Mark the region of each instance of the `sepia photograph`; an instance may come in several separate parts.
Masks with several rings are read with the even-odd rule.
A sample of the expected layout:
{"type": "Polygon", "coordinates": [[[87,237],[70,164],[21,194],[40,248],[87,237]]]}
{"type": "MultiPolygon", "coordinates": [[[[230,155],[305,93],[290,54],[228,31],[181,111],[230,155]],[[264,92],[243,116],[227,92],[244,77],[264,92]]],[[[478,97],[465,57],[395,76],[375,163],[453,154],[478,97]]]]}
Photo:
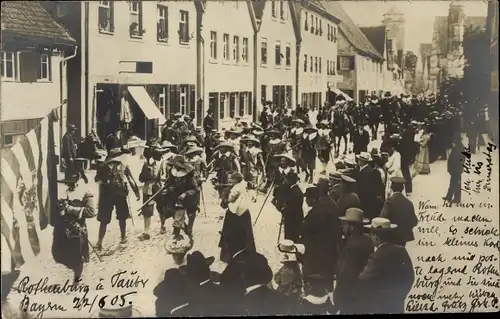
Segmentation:
{"type": "Polygon", "coordinates": [[[2,319],[187,317],[464,313],[500,312],[499,109],[498,50],[499,0],[438,1],[232,0],[99,1],[8,1],[1,1],[0,179],[2,319]]]}

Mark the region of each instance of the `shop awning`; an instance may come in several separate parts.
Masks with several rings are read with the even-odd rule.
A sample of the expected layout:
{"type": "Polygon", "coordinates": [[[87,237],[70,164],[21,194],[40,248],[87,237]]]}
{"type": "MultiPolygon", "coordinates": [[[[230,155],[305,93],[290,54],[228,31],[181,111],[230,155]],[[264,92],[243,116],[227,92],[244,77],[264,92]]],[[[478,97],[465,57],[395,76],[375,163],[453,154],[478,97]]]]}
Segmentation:
{"type": "Polygon", "coordinates": [[[165,124],[166,119],[155,104],[143,86],[128,86],[128,90],[138,105],[142,110],[147,118],[148,119],[159,119],[159,125],[165,124]]]}
{"type": "Polygon", "coordinates": [[[343,96],[347,101],[353,101],[353,99],[348,95],[339,89],[335,88],[333,88],[333,90],[335,94],[343,96]]]}

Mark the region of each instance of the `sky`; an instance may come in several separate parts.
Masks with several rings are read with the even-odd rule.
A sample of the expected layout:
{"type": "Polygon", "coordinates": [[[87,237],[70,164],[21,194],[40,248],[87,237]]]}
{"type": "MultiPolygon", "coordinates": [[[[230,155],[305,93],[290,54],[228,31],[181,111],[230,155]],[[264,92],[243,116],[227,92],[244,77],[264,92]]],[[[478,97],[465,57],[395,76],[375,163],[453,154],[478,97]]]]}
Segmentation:
{"type": "Polygon", "coordinates": [[[383,19],[383,15],[395,5],[404,15],[406,20],[405,29],[405,42],[406,50],[412,51],[418,55],[420,43],[431,43],[432,37],[434,20],[436,16],[447,16],[449,7],[452,2],[459,2],[463,7],[466,16],[487,16],[487,1],[480,0],[458,1],[443,1],[435,0],[433,1],[342,1],[341,5],[353,20],[357,24],[361,26],[371,26],[380,25],[383,19]]]}

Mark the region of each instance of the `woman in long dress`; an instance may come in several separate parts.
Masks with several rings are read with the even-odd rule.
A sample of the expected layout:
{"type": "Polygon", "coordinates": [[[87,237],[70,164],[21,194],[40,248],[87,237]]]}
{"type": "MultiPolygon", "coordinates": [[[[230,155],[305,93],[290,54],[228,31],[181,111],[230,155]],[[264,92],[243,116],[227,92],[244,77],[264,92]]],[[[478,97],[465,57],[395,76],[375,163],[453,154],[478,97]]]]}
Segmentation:
{"type": "Polygon", "coordinates": [[[230,191],[228,199],[228,207],[224,218],[219,245],[221,249],[220,259],[224,262],[229,262],[234,255],[241,250],[252,251],[256,251],[250,212],[248,208],[249,199],[247,187],[247,182],[243,180],[243,175],[237,171],[230,175],[230,183],[234,185],[230,191]]]}
{"type": "MultiPolygon", "coordinates": [[[[389,158],[387,162],[385,163],[385,167],[387,171],[387,180],[389,180],[393,177],[403,177],[401,169],[401,156],[399,152],[395,150],[396,144],[397,142],[393,141],[391,144],[389,151],[389,158]]],[[[386,183],[386,198],[390,196],[391,190],[391,183],[386,183]]]]}
{"type": "Polygon", "coordinates": [[[425,126],[419,140],[416,141],[420,146],[419,152],[416,160],[415,167],[415,171],[417,174],[426,175],[430,173],[429,152],[429,147],[430,135],[428,131],[428,127],[425,126]]]}

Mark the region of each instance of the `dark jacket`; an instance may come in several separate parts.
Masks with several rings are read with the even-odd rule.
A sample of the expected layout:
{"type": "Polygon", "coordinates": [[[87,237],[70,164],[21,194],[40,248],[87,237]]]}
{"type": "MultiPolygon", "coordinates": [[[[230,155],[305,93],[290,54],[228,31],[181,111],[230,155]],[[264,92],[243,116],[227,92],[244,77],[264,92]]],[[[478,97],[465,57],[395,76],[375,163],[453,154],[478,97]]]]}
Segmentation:
{"type": "Polygon", "coordinates": [[[359,154],[361,152],[367,152],[367,148],[370,141],[369,132],[365,129],[362,130],[364,131],[360,134],[358,130],[357,130],[352,133],[353,135],[353,151],[355,154],[359,154]]]}
{"type": "Polygon", "coordinates": [[[385,202],[381,212],[380,217],[386,218],[398,226],[394,233],[394,243],[403,246],[408,242],[414,240],[413,228],[418,224],[418,219],[416,215],[413,203],[402,194],[398,192],[391,195],[385,202]]]}
{"type": "Polygon", "coordinates": [[[339,209],[336,203],[328,194],[324,196],[320,197],[319,203],[319,207],[324,210],[327,215],[328,224],[332,227],[330,231],[324,236],[328,237],[327,242],[331,243],[331,251],[330,249],[326,251],[324,256],[325,262],[330,262],[330,267],[333,273],[337,264],[339,254],[341,249],[342,243],[342,226],[339,218],[340,216],[339,209]]]}
{"type": "Polygon", "coordinates": [[[366,265],[369,257],[373,250],[372,240],[366,235],[363,234],[359,236],[352,236],[348,238],[340,255],[338,264],[337,279],[335,290],[333,296],[334,304],[339,309],[342,314],[350,314],[359,313],[358,307],[361,299],[358,298],[357,289],[358,291],[358,277],[366,265]]]}
{"type": "Polygon", "coordinates": [[[74,140],[72,136],[67,132],[63,137],[62,140],[62,144],[61,157],[67,161],[70,159],[72,159],[76,158],[77,152],[77,148],[74,140]]]}
{"type": "Polygon", "coordinates": [[[363,313],[377,314],[404,313],[404,308],[405,300],[412,287],[414,280],[414,271],[411,259],[405,248],[391,243],[384,243],[370,255],[368,262],[363,271],[358,277],[360,286],[360,297],[364,299],[363,309],[363,313]]]}
{"type": "Polygon", "coordinates": [[[343,193],[340,197],[337,203],[339,210],[339,215],[341,216],[345,216],[347,208],[361,208],[360,200],[357,194],[353,192],[350,193],[344,194],[343,193]]]}
{"type": "Polygon", "coordinates": [[[243,299],[245,291],[245,283],[243,279],[243,266],[251,252],[244,250],[236,254],[228,263],[225,269],[221,274],[220,285],[224,294],[222,299],[227,303],[225,309],[225,315],[235,315],[240,314],[243,310],[243,299]]]}
{"type": "Polygon", "coordinates": [[[272,289],[265,285],[263,285],[245,294],[244,299],[244,309],[243,313],[246,315],[280,315],[287,314],[290,305],[290,301],[280,293],[272,289]]]}
{"type": "Polygon", "coordinates": [[[369,164],[363,168],[357,173],[356,184],[358,192],[359,199],[361,204],[361,208],[364,212],[366,218],[371,219],[379,215],[380,211],[379,210],[380,206],[378,198],[380,194],[381,188],[383,191],[383,184],[380,175],[369,164]]]}
{"type": "Polygon", "coordinates": [[[222,315],[225,307],[222,307],[223,300],[223,296],[221,294],[221,288],[217,285],[211,281],[195,286],[196,284],[191,287],[188,299],[189,299],[189,307],[188,305],[190,315],[195,316],[215,316],[222,315]]]}
{"type": "Polygon", "coordinates": [[[303,206],[303,201],[304,197],[302,191],[299,186],[291,186],[284,194],[284,207],[282,213],[284,220],[284,232],[285,239],[289,239],[294,241],[294,242],[298,241],[299,237],[301,233],[301,228],[304,217],[303,206]]]}
{"type": "Polygon", "coordinates": [[[462,174],[463,170],[463,165],[466,157],[461,153],[464,152],[464,148],[461,142],[458,142],[452,149],[449,155],[447,163],[447,170],[450,175],[457,175],[462,174]]]}

